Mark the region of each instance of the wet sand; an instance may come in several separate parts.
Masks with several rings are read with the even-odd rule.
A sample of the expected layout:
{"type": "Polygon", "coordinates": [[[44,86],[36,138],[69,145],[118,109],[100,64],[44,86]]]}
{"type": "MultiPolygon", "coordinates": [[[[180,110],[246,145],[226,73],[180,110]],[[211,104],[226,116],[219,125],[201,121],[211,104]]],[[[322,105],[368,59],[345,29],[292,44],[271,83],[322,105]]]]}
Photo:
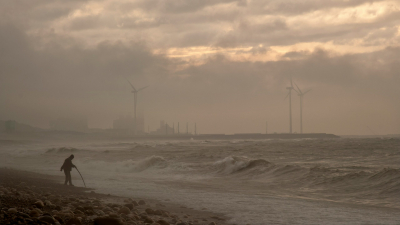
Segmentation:
{"type": "Polygon", "coordinates": [[[64,176],[52,176],[0,167],[0,224],[64,224],[68,225],[91,224],[105,225],[110,224],[128,224],[137,225],[141,224],[166,225],[172,224],[181,225],[228,225],[227,218],[223,215],[207,211],[207,209],[199,210],[191,209],[174,203],[172,198],[170,204],[153,199],[134,199],[96,193],[94,189],[68,186],[62,184],[64,176]]]}

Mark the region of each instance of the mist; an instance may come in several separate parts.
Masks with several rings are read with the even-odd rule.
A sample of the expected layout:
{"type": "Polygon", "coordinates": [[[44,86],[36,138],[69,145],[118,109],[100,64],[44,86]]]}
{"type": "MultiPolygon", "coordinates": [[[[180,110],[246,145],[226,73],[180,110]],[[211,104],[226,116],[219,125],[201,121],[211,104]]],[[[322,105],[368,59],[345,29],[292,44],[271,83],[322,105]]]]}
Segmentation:
{"type": "MultiPolygon", "coordinates": [[[[62,2],[32,1],[28,3],[14,1],[1,4],[0,41],[0,120],[12,120],[48,129],[50,121],[63,117],[87,117],[89,128],[111,129],[113,121],[120,116],[133,115],[133,95],[127,79],[137,88],[150,86],[138,94],[137,110],[143,113],[146,129],[155,130],[162,119],[169,124],[189,124],[191,131],[196,122],[198,133],[263,133],[267,121],[269,132],[289,132],[289,101],[285,98],[291,77],[301,90],[313,89],[303,97],[303,130],[307,133],[357,134],[362,135],[400,133],[400,87],[400,46],[399,3],[388,1],[349,1],[345,4],[334,1],[308,1],[300,6],[286,7],[282,4],[272,1],[260,8],[261,1],[208,1],[192,3],[174,3],[162,1],[138,1],[62,2]],[[355,10],[359,12],[353,20],[345,15],[355,10]],[[367,16],[361,12],[375,9],[377,14],[367,16]],[[329,14],[332,18],[324,18],[323,13],[329,14]]],[[[300,105],[298,94],[292,93],[293,132],[300,132],[300,105]]]]}
{"type": "Polygon", "coordinates": [[[32,223],[91,224],[112,224],[245,225],[285,224],[302,225],[339,224],[400,224],[399,210],[400,176],[400,0],[109,0],[83,1],[13,0],[0,2],[0,201],[1,209],[0,224],[32,223]]]}

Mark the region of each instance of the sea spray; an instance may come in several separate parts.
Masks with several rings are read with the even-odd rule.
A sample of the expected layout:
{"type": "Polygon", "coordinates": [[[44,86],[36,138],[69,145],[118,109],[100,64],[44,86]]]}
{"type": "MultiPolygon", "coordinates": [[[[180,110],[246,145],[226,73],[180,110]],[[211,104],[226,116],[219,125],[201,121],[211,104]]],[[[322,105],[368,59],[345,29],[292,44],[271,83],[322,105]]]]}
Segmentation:
{"type": "Polygon", "coordinates": [[[89,158],[82,159],[76,161],[81,164],[86,168],[91,170],[108,171],[120,172],[124,173],[137,172],[141,172],[150,169],[162,169],[167,167],[168,163],[163,157],[159,156],[154,156],[145,158],[141,160],[136,161],[132,159],[125,160],[121,161],[106,161],[100,160],[100,161],[89,158]]]}

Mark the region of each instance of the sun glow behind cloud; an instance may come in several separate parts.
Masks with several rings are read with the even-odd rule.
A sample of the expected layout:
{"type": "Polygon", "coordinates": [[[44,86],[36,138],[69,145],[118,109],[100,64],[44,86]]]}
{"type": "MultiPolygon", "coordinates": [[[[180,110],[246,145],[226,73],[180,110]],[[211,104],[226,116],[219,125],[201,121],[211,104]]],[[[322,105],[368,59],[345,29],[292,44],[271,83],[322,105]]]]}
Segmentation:
{"type": "MultiPolygon", "coordinates": [[[[255,47],[243,45],[239,47],[227,48],[217,48],[213,46],[207,46],[185,47],[182,48],[176,47],[165,49],[158,49],[154,52],[164,52],[168,57],[175,58],[180,58],[187,61],[201,63],[201,61],[214,54],[221,54],[227,56],[232,60],[241,61],[272,61],[281,60],[283,55],[289,52],[298,51],[312,51],[316,48],[328,50],[340,54],[366,53],[383,49],[389,44],[396,45],[400,44],[398,39],[399,35],[399,26],[397,33],[393,38],[396,40],[382,38],[379,43],[374,45],[366,42],[364,38],[354,38],[343,41],[307,42],[308,41],[287,45],[270,45],[265,52],[260,54],[255,54],[250,50],[255,47]]],[[[300,33],[308,31],[311,29],[319,30],[328,27],[353,24],[368,24],[393,14],[400,12],[400,2],[394,1],[385,1],[380,2],[366,3],[358,6],[346,8],[334,8],[319,10],[304,14],[288,17],[286,23],[289,29],[300,33]]],[[[270,15],[259,15],[257,16],[248,16],[247,19],[253,21],[254,23],[261,24],[265,21],[272,21],[276,16],[270,15]]],[[[225,32],[230,32],[235,30],[230,26],[220,27],[225,32]]]]}
{"type": "Polygon", "coordinates": [[[343,8],[334,8],[322,10],[315,11],[302,15],[294,16],[288,18],[288,22],[289,26],[293,27],[321,27],[344,24],[364,23],[368,23],[373,22],[381,18],[389,15],[393,13],[400,12],[400,2],[396,1],[385,1],[381,2],[366,3],[355,7],[343,8]]]}
{"type": "MultiPolygon", "coordinates": [[[[233,60],[267,61],[272,60],[279,60],[285,53],[295,51],[311,51],[315,48],[329,49],[341,54],[369,52],[384,48],[389,44],[394,45],[399,44],[399,29],[393,37],[378,38],[372,43],[365,40],[372,34],[357,37],[339,37],[323,38],[324,40],[310,40],[314,37],[322,36],[326,33],[336,34],[351,29],[350,25],[359,24],[364,25],[373,23],[400,12],[400,1],[390,1],[370,2],[350,7],[331,7],[293,15],[258,13],[253,13],[254,8],[242,8],[235,2],[231,2],[207,6],[198,11],[181,14],[182,19],[164,11],[176,5],[166,2],[155,8],[139,7],[144,1],[125,1],[118,3],[114,1],[103,1],[101,2],[88,2],[71,12],[68,16],[52,22],[52,27],[58,34],[67,34],[72,37],[80,39],[89,47],[106,40],[113,41],[129,42],[138,38],[145,39],[155,53],[163,53],[168,57],[197,63],[212,55],[219,54],[225,55],[233,60]],[[205,35],[203,40],[199,39],[198,43],[183,43],[197,32],[201,35],[205,35]],[[234,46],[216,46],[216,43],[227,39],[233,41],[234,46]],[[251,51],[264,45],[265,51],[256,53],[251,51]],[[294,39],[284,44],[275,43],[289,38],[294,39]],[[73,25],[79,24],[79,28],[73,25]]],[[[248,2],[249,6],[254,2],[248,2]]]]}
{"type": "Polygon", "coordinates": [[[254,62],[258,61],[262,62],[269,61],[275,61],[282,60],[282,56],[289,52],[310,52],[316,49],[323,49],[339,54],[344,54],[365,53],[380,50],[385,48],[385,46],[364,46],[362,40],[353,40],[353,42],[346,45],[334,44],[332,41],[324,43],[318,42],[310,42],[298,43],[293,45],[283,46],[270,46],[265,52],[256,54],[251,51],[254,47],[226,48],[219,48],[204,46],[185,48],[178,48],[160,49],[154,50],[154,54],[164,54],[169,57],[181,59],[186,61],[195,62],[199,64],[210,56],[218,54],[223,55],[234,61],[250,61],[254,62]]]}
{"type": "Polygon", "coordinates": [[[70,14],[67,18],[71,19],[82,17],[89,16],[99,15],[105,12],[105,9],[103,4],[94,2],[89,2],[81,8],[77,9],[71,13],[70,14]]]}

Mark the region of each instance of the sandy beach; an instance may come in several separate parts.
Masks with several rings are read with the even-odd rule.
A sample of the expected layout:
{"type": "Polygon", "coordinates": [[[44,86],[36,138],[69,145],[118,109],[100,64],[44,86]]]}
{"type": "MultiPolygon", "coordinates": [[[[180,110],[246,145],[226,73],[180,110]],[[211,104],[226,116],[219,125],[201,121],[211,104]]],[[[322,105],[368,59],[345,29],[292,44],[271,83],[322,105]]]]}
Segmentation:
{"type": "Polygon", "coordinates": [[[135,199],[127,198],[105,194],[96,193],[95,189],[67,186],[62,184],[63,180],[63,176],[54,176],[6,168],[0,168],[0,224],[64,224],[68,225],[93,224],[101,225],[128,224],[136,225],[141,224],[166,225],[170,224],[185,225],[196,224],[215,225],[213,224],[223,225],[227,224],[226,219],[223,215],[207,211],[205,208],[201,211],[174,204],[172,198],[170,203],[161,203],[154,199],[145,199],[139,198],[135,199]]]}

